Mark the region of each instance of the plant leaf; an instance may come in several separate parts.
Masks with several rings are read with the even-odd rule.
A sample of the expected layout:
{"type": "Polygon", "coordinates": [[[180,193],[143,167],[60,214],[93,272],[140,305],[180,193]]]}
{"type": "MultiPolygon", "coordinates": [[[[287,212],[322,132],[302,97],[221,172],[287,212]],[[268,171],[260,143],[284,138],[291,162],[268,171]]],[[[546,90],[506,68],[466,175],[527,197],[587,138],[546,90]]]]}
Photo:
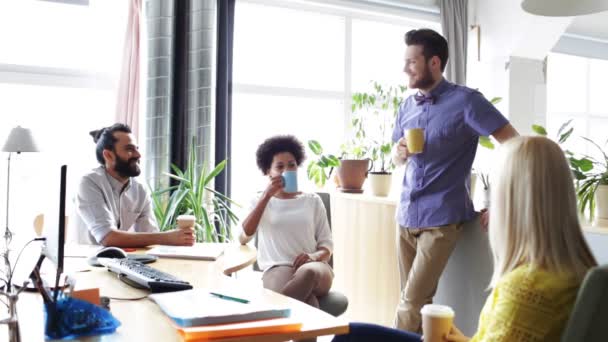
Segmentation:
{"type": "Polygon", "coordinates": [[[558,143],[561,144],[565,142],[570,136],[572,133],[574,128],[570,128],[569,130],[564,133],[560,135],[559,136],[558,143]]]}
{"type": "Polygon", "coordinates": [[[542,126],[534,124],[533,126],[532,124],[532,129],[536,134],[544,136],[547,136],[547,132],[545,128],[542,126]]]}
{"type": "Polygon", "coordinates": [[[323,150],[319,142],[315,140],[309,140],[308,143],[308,145],[311,151],[316,155],[321,155],[323,151],[323,150]]]}
{"type": "Polygon", "coordinates": [[[479,145],[489,149],[494,149],[495,147],[493,143],[489,137],[485,136],[480,136],[479,139],[479,145]]]}

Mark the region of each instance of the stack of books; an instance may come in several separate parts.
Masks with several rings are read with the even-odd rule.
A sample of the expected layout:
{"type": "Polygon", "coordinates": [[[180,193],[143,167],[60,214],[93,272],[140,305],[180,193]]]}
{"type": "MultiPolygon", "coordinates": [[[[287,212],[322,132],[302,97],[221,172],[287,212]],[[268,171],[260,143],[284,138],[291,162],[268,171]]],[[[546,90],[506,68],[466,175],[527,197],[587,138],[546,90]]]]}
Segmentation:
{"type": "Polygon", "coordinates": [[[287,333],[301,330],[302,323],[290,318],[291,310],[285,307],[278,307],[253,298],[248,298],[231,292],[202,289],[192,289],[192,290],[155,294],[149,296],[173,322],[178,332],[185,341],[201,341],[222,338],[268,334],[287,333]]]}

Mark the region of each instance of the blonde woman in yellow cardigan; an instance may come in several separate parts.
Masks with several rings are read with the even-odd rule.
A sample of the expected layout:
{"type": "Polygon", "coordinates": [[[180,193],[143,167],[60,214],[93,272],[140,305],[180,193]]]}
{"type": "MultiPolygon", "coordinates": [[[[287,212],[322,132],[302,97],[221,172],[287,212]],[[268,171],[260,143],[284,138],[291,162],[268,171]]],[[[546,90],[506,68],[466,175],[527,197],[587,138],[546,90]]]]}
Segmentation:
{"type": "MultiPolygon", "coordinates": [[[[577,213],[575,192],[570,168],[561,148],[551,140],[541,137],[519,137],[508,140],[501,148],[500,162],[496,166],[492,179],[492,196],[490,212],[489,238],[494,260],[494,272],[490,285],[492,290],[481,313],[477,332],[472,338],[466,337],[455,326],[445,340],[451,342],[476,342],[559,341],[573,306],[579,286],[587,272],[596,262],[583,236],[577,213]]],[[[368,324],[351,323],[351,332],[347,335],[336,336],[335,342],[358,341],[420,341],[421,336],[411,333],[368,324]]]]}

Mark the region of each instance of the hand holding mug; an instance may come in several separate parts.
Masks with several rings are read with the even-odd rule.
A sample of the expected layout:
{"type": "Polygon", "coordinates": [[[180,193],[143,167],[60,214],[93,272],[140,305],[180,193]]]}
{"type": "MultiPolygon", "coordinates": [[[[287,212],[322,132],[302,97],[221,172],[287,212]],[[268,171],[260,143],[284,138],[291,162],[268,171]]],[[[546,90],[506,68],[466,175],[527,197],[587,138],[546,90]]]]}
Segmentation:
{"type": "Polygon", "coordinates": [[[265,190],[264,193],[265,196],[272,197],[278,193],[283,189],[283,181],[282,176],[273,176],[275,177],[270,177],[270,181],[265,190]]]}
{"type": "Polygon", "coordinates": [[[397,151],[398,157],[404,160],[406,160],[409,156],[410,154],[407,147],[407,141],[405,137],[402,137],[398,142],[397,147],[397,151]]]}

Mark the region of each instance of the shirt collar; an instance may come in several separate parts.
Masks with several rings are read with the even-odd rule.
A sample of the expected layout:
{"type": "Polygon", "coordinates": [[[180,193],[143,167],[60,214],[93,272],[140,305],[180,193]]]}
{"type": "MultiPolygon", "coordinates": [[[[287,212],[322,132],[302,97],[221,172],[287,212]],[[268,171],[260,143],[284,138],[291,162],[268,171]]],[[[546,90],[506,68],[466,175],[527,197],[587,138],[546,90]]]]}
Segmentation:
{"type": "MultiPolygon", "coordinates": [[[[451,83],[444,78],[442,76],[442,79],[436,87],[431,91],[429,95],[425,96],[428,97],[433,98],[435,101],[444,93],[451,87],[452,83],[451,83]]],[[[417,94],[424,96],[419,90],[417,94]]]]}
{"type": "Polygon", "coordinates": [[[124,184],[110,175],[104,167],[104,171],[109,182],[111,186],[114,191],[120,194],[124,191],[128,190],[131,185],[131,178],[128,179],[127,183],[124,184]]]}

